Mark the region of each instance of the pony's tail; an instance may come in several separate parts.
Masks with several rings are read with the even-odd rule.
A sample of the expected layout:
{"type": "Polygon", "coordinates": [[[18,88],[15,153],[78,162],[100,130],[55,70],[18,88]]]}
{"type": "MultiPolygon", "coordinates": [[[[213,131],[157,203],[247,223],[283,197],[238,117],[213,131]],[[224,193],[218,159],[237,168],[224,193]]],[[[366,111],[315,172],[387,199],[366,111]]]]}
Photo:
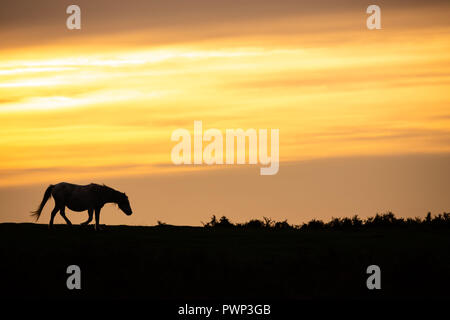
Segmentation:
{"type": "Polygon", "coordinates": [[[37,222],[45,205],[51,195],[51,193],[54,187],[54,185],[50,185],[46,190],[44,194],[44,196],[37,210],[30,212],[32,213],[31,216],[35,217],[37,222]]]}

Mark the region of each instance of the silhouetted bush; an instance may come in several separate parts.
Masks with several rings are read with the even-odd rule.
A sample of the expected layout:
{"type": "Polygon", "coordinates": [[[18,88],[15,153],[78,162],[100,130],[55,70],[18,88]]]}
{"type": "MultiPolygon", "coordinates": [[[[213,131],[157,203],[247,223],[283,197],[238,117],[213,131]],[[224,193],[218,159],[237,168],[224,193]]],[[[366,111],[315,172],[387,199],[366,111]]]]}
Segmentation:
{"type": "Polygon", "coordinates": [[[253,219],[248,222],[243,224],[238,224],[237,226],[241,227],[254,228],[264,228],[266,227],[263,221],[255,219],[253,219]]]}
{"type": "Polygon", "coordinates": [[[283,220],[285,221],[277,222],[275,223],[273,227],[273,228],[278,229],[293,229],[294,227],[288,224],[287,220],[283,220]]]}
{"type": "Polygon", "coordinates": [[[308,222],[309,223],[305,223],[299,228],[304,230],[306,229],[308,230],[312,230],[323,229],[325,225],[325,224],[322,220],[318,220],[314,219],[308,222]]]}
{"type": "Polygon", "coordinates": [[[229,221],[229,220],[227,217],[223,216],[219,219],[221,220],[217,220],[215,215],[213,215],[210,222],[204,224],[204,227],[218,227],[222,228],[227,227],[227,228],[235,226],[229,221]]]}
{"type": "Polygon", "coordinates": [[[283,230],[293,229],[300,230],[322,230],[326,229],[331,230],[358,230],[364,228],[380,228],[403,227],[417,227],[421,226],[444,227],[450,227],[450,213],[439,214],[433,217],[429,211],[424,219],[418,218],[396,218],[393,212],[388,212],[383,214],[377,214],[364,220],[361,219],[356,215],[351,218],[346,217],[342,218],[332,218],[327,224],[321,220],[314,219],[301,225],[290,225],[287,220],[281,221],[275,221],[270,218],[263,217],[263,220],[253,219],[247,222],[234,224],[227,218],[223,215],[218,221],[215,215],[212,216],[210,222],[202,225],[207,228],[225,227],[230,228],[260,229],[283,230]]]}

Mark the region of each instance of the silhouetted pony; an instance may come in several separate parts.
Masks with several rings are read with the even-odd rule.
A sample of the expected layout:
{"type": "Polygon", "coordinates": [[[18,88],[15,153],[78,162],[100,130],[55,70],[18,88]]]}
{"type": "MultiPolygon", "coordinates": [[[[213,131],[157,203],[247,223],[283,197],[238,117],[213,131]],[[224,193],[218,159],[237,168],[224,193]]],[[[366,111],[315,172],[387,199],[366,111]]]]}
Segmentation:
{"type": "Polygon", "coordinates": [[[106,203],[116,203],[123,212],[127,215],[132,215],[132,210],[128,198],[125,193],[120,192],[104,185],[100,185],[92,183],[88,185],[79,185],[62,182],[55,185],[50,185],[45,192],[43,199],[38,209],[32,212],[32,216],[36,216],[36,221],[38,220],[44,207],[51,195],[55,201],[55,206],[51,213],[49,227],[53,227],[53,221],[58,210],[68,225],[72,225],[65,213],[66,206],[71,210],[80,212],[88,209],[89,219],[80,225],[88,225],[92,220],[94,210],[95,212],[95,229],[99,230],[100,211],[106,203]]]}

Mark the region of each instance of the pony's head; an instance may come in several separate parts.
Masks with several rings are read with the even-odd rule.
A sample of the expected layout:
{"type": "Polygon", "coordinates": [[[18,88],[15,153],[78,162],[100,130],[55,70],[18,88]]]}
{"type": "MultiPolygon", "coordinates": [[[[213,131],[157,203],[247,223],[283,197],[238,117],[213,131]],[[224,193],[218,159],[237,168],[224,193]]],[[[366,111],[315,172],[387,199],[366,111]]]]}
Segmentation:
{"type": "Polygon", "coordinates": [[[125,193],[121,193],[117,203],[118,207],[127,215],[131,215],[132,214],[132,210],[127,196],[125,193]]]}

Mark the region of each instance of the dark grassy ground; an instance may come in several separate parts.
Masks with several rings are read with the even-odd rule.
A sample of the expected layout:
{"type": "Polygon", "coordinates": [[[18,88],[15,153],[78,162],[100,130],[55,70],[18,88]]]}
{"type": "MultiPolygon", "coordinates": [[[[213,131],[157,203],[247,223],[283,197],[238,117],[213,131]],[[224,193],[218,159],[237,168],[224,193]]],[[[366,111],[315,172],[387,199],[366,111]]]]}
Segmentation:
{"type": "Polygon", "coordinates": [[[448,228],[376,228],[347,231],[320,230],[316,231],[288,230],[214,229],[195,227],[158,226],[154,227],[108,226],[102,232],[94,232],[93,227],[83,228],[75,226],[71,229],[64,225],[56,225],[54,230],[49,231],[46,225],[2,223],[0,227],[0,259],[1,291],[3,297],[52,298],[125,298],[188,299],[241,299],[358,298],[450,298],[450,234],[448,228]],[[372,264],[380,265],[382,290],[369,291],[366,286],[366,267],[372,264]],[[66,286],[66,267],[73,264],[81,267],[82,289],[69,291],[66,286]]]}

